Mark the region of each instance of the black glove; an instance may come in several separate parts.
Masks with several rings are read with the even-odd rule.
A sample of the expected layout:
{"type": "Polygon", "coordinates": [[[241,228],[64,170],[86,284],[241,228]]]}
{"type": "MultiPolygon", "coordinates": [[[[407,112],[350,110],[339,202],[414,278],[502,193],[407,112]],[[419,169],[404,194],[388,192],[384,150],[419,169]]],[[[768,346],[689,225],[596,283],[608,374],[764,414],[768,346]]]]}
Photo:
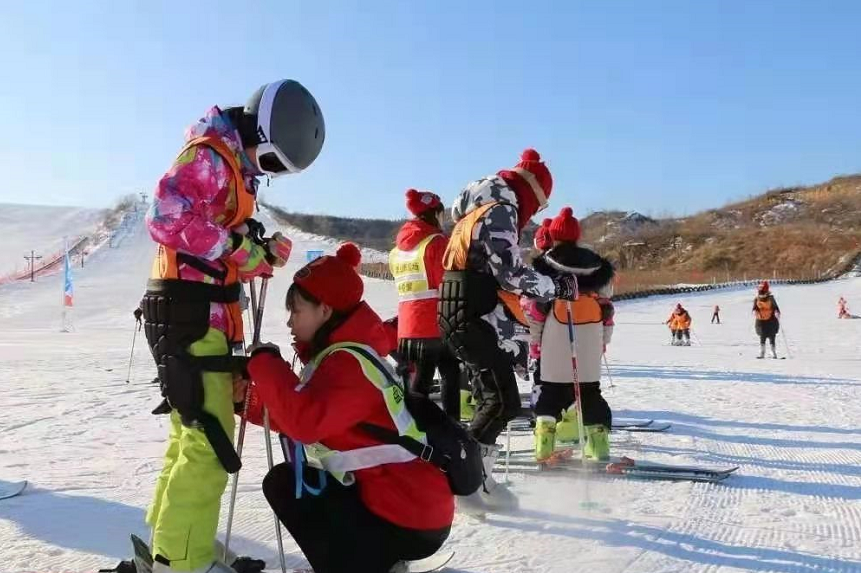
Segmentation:
{"type": "Polygon", "coordinates": [[[265,239],[264,237],[266,232],[265,227],[262,223],[250,218],[243,222],[247,226],[248,230],[247,236],[254,242],[258,244],[265,244],[265,239]]]}
{"type": "Polygon", "coordinates": [[[247,556],[238,557],[231,565],[231,568],[238,573],[262,573],[266,567],[266,563],[262,560],[256,559],[247,556]]]}
{"type": "Polygon", "coordinates": [[[555,287],[555,298],[570,301],[576,300],[578,293],[578,286],[576,277],[573,275],[561,275],[553,279],[555,287]]]}

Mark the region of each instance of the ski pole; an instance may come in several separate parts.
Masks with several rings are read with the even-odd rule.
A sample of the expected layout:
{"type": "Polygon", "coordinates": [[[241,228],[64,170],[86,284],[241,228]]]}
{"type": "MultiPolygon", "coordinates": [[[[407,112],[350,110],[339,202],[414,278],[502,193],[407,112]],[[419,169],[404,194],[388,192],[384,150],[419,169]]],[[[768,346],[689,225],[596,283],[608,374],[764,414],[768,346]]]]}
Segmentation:
{"type": "Polygon", "coordinates": [[[139,308],[134,311],[134,315],[138,326],[134,329],[128,365],[127,374],[126,384],[130,384],[130,377],[132,366],[137,333],[142,327],[141,317],[144,312],[139,308]]]}
{"type": "MultiPolygon", "coordinates": [[[[578,432],[580,437],[579,442],[581,456],[581,460],[585,461],[585,439],[586,439],[582,408],[581,391],[577,369],[576,344],[573,321],[572,305],[572,301],[568,301],[566,305],[568,332],[569,341],[571,348],[575,402],[575,410],[578,415],[578,432]]],[[[575,276],[574,291],[574,299],[578,298],[578,290],[575,276]]]]}
{"type": "MultiPolygon", "coordinates": [[[[261,338],[262,324],[268,288],[268,278],[263,278],[258,299],[254,283],[251,283],[251,294],[252,310],[255,316],[254,325],[254,329],[253,344],[260,344],[261,338]]],[[[271,431],[269,413],[268,408],[264,406],[263,412],[264,438],[269,472],[274,468],[274,461],[271,440],[271,431]]],[[[275,523],[275,531],[282,573],[287,573],[285,556],[283,546],[283,540],[280,521],[273,509],[273,515],[275,523]]]]}
{"type": "MultiPolygon", "coordinates": [[[[231,493],[228,508],[228,514],[226,528],[223,559],[227,561],[233,521],[238,487],[239,472],[236,472],[233,476],[231,488],[231,493]]],[[[247,424],[247,420],[250,394],[250,384],[245,390],[243,410],[235,449],[240,460],[242,455],[247,424]]],[[[245,341],[243,338],[243,353],[247,353],[245,346],[245,341]]],[[[254,284],[252,279],[250,285],[254,284]]]]}
{"type": "Polygon", "coordinates": [[[608,379],[610,383],[610,389],[614,389],[615,385],[613,379],[606,354],[604,353],[602,356],[605,367],[607,374],[608,379]]]}
{"type": "MultiPolygon", "coordinates": [[[[224,548],[224,559],[227,559],[232,529],[238,487],[239,471],[233,477],[231,489],[231,494],[228,509],[224,548]]],[[[250,384],[246,389],[245,393],[243,411],[238,434],[236,448],[237,454],[241,460],[247,426],[247,420],[250,397],[250,384]]],[[[249,283],[251,298],[252,317],[253,340],[259,343],[260,335],[257,319],[261,318],[258,307],[256,287],[254,280],[249,283]]],[[[262,288],[265,299],[265,291],[268,287],[267,279],[264,279],[262,288]]],[[[243,340],[243,352],[246,352],[245,343],[243,340]]]]}
{"type": "Polygon", "coordinates": [[[792,356],[789,345],[785,327],[781,324],[781,331],[783,335],[783,339],[788,358],[792,359],[792,356]]]}
{"type": "Polygon", "coordinates": [[[692,328],[690,331],[690,332],[693,337],[698,345],[702,346],[701,340],[700,340],[698,336],[692,328]]]}
{"type": "Polygon", "coordinates": [[[509,483],[509,472],[511,449],[511,420],[506,425],[506,445],[505,468],[505,483],[509,483]]]}

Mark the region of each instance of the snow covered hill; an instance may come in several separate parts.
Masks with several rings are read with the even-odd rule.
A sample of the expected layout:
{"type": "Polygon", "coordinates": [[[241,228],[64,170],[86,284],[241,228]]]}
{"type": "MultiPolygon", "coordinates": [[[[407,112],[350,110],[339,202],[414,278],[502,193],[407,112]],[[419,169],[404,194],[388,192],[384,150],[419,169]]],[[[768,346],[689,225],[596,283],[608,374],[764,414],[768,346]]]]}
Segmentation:
{"type": "Polygon", "coordinates": [[[35,250],[37,255],[47,256],[59,252],[63,246],[63,236],[67,235],[70,240],[78,236],[91,232],[104,216],[104,210],[75,207],[59,207],[0,203],[0,228],[4,229],[4,246],[0,253],[0,277],[12,272],[29,268],[24,256],[35,250]]]}
{"type": "MultiPolygon", "coordinates": [[[[681,298],[661,297],[618,304],[616,336],[609,353],[615,387],[604,391],[618,418],[654,418],[674,425],[664,434],[612,434],[614,453],[658,461],[741,467],[737,475],[720,485],[635,481],[622,478],[583,480],[571,474],[511,475],[513,488],[521,497],[521,510],[513,515],[492,515],[482,522],[458,515],[448,546],[457,553],[449,571],[483,573],[588,571],[594,573],[859,572],[861,568],[861,377],[859,354],[860,321],[836,319],[835,300],[843,294],[855,308],[861,303],[861,279],[848,279],[821,285],[776,288],[792,357],[785,360],[758,360],[750,313],[752,293],[737,291],[707,293],[681,298]],[[672,348],[663,322],[678,299],[692,311],[695,345],[672,348]],[[707,324],[713,304],[721,305],[724,325],[707,324]]],[[[125,381],[134,324],[131,314],[144,288],[154,247],[141,223],[117,248],[100,250],[85,269],[76,270],[75,332],[59,333],[60,276],[0,287],[0,406],[0,481],[31,480],[31,486],[21,497],[0,501],[0,572],[91,572],[129,556],[128,533],[148,536],[143,519],[163,451],[167,420],[148,413],[158,400],[151,357],[139,334],[129,385],[125,381]]],[[[273,572],[278,564],[272,520],[259,486],[267,468],[261,430],[252,428],[247,438],[234,533],[236,550],[267,559],[273,572]]],[[[297,235],[292,263],[272,281],[263,337],[288,346],[283,297],[307,250],[332,250],[332,245],[297,235]]],[[[383,318],[397,309],[393,283],[366,279],[366,298],[383,318]]],[[[290,537],[284,539],[290,567],[306,563],[290,537]]],[[[514,447],[529,447],[529,437],[515,436],[514,447]]],[[[262,212],[269,233],[278,227],[262,212]]]]}

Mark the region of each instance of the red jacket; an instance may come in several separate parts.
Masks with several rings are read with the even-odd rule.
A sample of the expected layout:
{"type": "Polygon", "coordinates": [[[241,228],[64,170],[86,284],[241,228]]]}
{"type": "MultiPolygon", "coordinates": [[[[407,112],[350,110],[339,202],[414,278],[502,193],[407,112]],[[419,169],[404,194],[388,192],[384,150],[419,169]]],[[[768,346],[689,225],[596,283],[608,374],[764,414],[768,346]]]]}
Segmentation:
{"type": "MultiPolygon", "coordinates": [[[[441,235],[433,240],[426,247],[424,261],[430,289],[438,289],[443,278],[443,258],[449,239],[443,235],[440,229],[420,220],[414,219],[406,222],[401,228],[396,238],[396,248],[403,250],[410,250],[416,248],[421,241],[433,234],[441,235]]],[[[437,306],[438,298],[412,301],[400,302],[398,306],[398,338],[440,338],[440,332],[437,320],[437,306]]]]}
{"type": "MultiPolygon", "coordinates": [[[[299,392],[294,391],[300,380],[288,364],[275,351],[262,351],[254,354],[247,366],[260,399],[268,406],[273,427],[300,442],[308,444],[319,442],[329,448],[342,451],[380,444],[355,427],[361,421],[395,429],[380,391],[366,379],[356,358],[347,352],[335,352],[323,359],[305,387],[299,392]]],[[[442,529],[451,525],[454,513],[454,498],[444,474],[434,466],[419,459],[408,462],[384,465],[354,472],[361,499],[371,512],[399,526],[422,530],[442,529]]],[[[343,325],[330,336],[330,343],[353,342],[368,345],[384,356],[390,349],[382,322],[375,312],[363,301],[343,325]]],[[[251,402],[248,419],[256,423],[260,418],[260,412],[251,402]]]]}

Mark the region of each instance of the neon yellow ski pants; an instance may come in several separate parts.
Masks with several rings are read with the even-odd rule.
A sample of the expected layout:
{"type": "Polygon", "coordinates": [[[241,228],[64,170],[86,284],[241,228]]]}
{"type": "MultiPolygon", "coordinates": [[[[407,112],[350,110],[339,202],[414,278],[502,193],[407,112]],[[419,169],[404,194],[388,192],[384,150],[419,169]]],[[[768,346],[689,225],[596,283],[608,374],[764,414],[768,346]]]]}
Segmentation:
{"type": "MultiPolygon", "coordinates": [[[[227,475],[202,430],[182,425],[179,414],[174,410],[170,415],[170,430],[163,468],[157,480],[154,498],[146,516],[146,521],[153,529],[152,553],[168,559],[172,570],[191,571],[209,564],[215,559],[214,544],[218,523],[221,499],[227,483],[227,475]]],[[[232,439],[235,426],[232,392],[232,374],[220,372],[203,372],[203,383],[205,395],[203,409],[217,417],[228,436],[232,439]]],[[[210,328],[204,337],[191,345],[188,351],[195,356],[224,355],[228,348],[226,337],[221,331],[210,328]]]]}

